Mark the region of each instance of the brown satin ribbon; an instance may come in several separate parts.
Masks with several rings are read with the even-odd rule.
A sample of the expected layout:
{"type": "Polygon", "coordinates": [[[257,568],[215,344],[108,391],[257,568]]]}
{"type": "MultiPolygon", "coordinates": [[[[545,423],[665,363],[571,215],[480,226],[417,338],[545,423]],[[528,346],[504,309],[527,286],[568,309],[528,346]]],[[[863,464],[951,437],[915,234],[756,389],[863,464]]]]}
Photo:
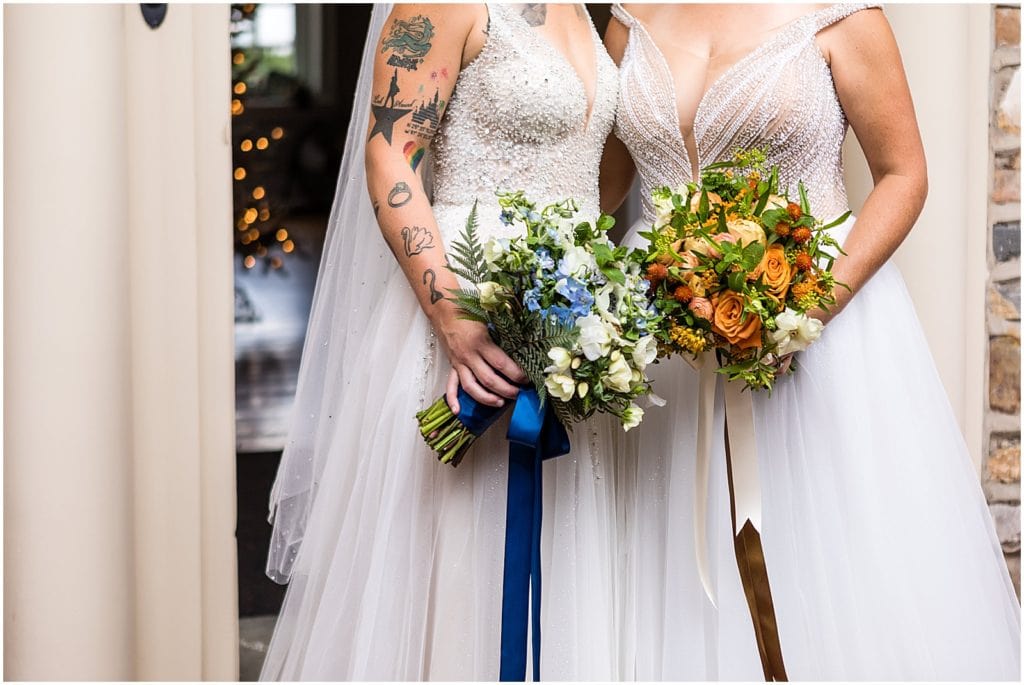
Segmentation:
{"type": "MultiPolygon", "coordinates": [[[[773,600],[760,535],[748,517],[734,537],[735,553],[742,584],[753,623],[754,631],[766,682],[781,682],[788,681],[783,659],[773,600]]],[[[725,427],[725,446],[733,531],[737,529],[734,481],[727,415],[725,427]]]]}

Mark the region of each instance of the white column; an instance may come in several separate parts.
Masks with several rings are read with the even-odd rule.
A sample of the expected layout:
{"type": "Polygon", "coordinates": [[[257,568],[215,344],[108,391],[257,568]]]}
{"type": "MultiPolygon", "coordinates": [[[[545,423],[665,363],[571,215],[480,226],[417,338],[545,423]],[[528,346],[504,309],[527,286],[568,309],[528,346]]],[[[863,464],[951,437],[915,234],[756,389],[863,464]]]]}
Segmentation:
{"type": "Polygon", "coordinates": [[[132,432],[129,306],[128,227],[126,208],[123,9],[117,6],[4,7],[4,371],[5,440],[4,461],[4,679],[130,679],[134,676],[131,451],[132,432]]]}
{"type": "MultiPolygon", "coordinates": [[[[985,373],[985,303],[987,206],[988,6],[888,4],[885,10],[899,44],[909,81],[928,160],[930,193],[920,220],[894,258],[906,280],[938,368],[976,465],[981,465],[985,373]]],[[[847,181],[853,210],[858,210],[872,186],[871,177],[854,135],[849,135],[846,148],[847,181]]]]}
{"type": "Polygon", "coordinates": [[[227,5],[170,5],[164,25],[150,30],[134,4],[115,6],[18,6],[5,8],[5,402],[7,409],[5,477],[5,677],[27,679],[199,680],[237,678],[237,616],[233,410],[230,87],[227,5]]]}

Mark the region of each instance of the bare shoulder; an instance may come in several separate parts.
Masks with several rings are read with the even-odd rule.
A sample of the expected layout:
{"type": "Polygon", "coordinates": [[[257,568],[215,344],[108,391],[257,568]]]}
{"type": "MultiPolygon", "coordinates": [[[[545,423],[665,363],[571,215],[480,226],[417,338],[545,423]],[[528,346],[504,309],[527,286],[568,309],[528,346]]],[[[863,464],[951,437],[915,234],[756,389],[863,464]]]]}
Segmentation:
{"type": "Polygon", "coordinates": [[[885,52],[896,46],[890,25],[881,8],[875,7],[862,9],[822,29],[817,36],[817,42],[826,60],[831,64],[833,57],[846,54],[867,53],[876,47],[885,52]]]}

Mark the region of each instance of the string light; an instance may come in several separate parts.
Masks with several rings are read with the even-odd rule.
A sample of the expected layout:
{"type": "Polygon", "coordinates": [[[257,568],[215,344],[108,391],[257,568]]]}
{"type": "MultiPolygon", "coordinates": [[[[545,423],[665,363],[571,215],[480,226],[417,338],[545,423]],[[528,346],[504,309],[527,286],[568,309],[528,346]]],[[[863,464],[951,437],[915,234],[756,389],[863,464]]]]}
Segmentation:
{"type": "Polygon", "coordinates": [[[242,95],[247,91],[247,86],[245,82],[241,81],[234,84],[233,91],[236,95],[242,95]]]}
{"type": "Polygon", "coordinates": [[[231,106],[231,111],[232,115],[237,116],[244,112],[244,106],[240,99],[234,98],[236,99],[232,99],[231,106]]]}
{"type": "Polygon", "coordinates": [[[247,255],[244,260],[244,264],[245,268],[250,269],[254,267],[256,263],[256,261],[253,255],[247,255]]]}
{"type": "Polygon", "coordinates": [[[276,238],[280,243],[288,239],[288,231],[284,228],[280,228],[276,233],[276,238]]]}
{"type": "Polygon", "coordinates": [[[232,60],[235,65],[242,65],[245,61],[245,56],[243,52],[237,52],[233,54],[232,60]]]}
{"type": "Polygon", "coordinates": [[[268,148],[269,142],[266,137],[260,137],[256,142],[256,147],[260,150],[264,150],[268,148]]]}
{"type": "Polygon", "coordinates": [[[243,221],[247,224],[252,224],[257,220],[258,214],[257,210],[253,208],[247,208],[243,216],[243,221]]]}
{"type": "Polygon", "coordinates": [[[286,253],[291,253],[294,249],[294,245],[293,241],[289,239],[290,240],[285,240],[282,244],[281,249],[286,253]]]}
{"type": "Polygon", "coordinates": [[[284,129],[279,126],[272,129],[271,133],[271,137],[275,140],[280,140],[284,135],[284,129]]]}
{"type": "Polygon", "coordinates": [[[244,139],[240,145],[240,149],[244,152],[250,152],[253,148],[253,142],[249,139],[244,139]]]}
{"type": "Polygon", "coordinates": [[[260,221],[268,221],[270,217],[270,212],[268,208],[262,208],[259,212],[258,216],[260,221]]]}
{"type": "Polygon", "coordinates": [[[253,199],[259,200],[263,198],[265,194],[265,190],[262,186],[258,186],[253,189],[252,194],[253,199]]]}
{"type": "Polygon", "coordinates": [[[237,167],[234,171],[234,176],[235,180],[240,181],[246,179],[246,171],[244,167],[237,167]]]}

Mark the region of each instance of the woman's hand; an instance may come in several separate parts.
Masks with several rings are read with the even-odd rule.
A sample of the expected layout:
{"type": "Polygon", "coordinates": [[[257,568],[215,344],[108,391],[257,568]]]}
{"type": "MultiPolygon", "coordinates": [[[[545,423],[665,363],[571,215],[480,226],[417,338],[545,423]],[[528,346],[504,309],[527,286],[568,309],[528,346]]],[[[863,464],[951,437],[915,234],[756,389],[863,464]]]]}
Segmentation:
{"type": "Polygon", "coordinates": [[[457,398],[457,391],[460,384],[469,395],[482,404],[495,407],[503,407],[506,399],[514,399],[520,389],[513,383],[525,383],[528,379],[516,363],[499,347],[494,343],[483,323],[450,317],[434,324],[435,330],[445,347],[453,368],[449,376],[446,391],[446,399],[453,412],[458,413],[460,407],[457,398]]]}

